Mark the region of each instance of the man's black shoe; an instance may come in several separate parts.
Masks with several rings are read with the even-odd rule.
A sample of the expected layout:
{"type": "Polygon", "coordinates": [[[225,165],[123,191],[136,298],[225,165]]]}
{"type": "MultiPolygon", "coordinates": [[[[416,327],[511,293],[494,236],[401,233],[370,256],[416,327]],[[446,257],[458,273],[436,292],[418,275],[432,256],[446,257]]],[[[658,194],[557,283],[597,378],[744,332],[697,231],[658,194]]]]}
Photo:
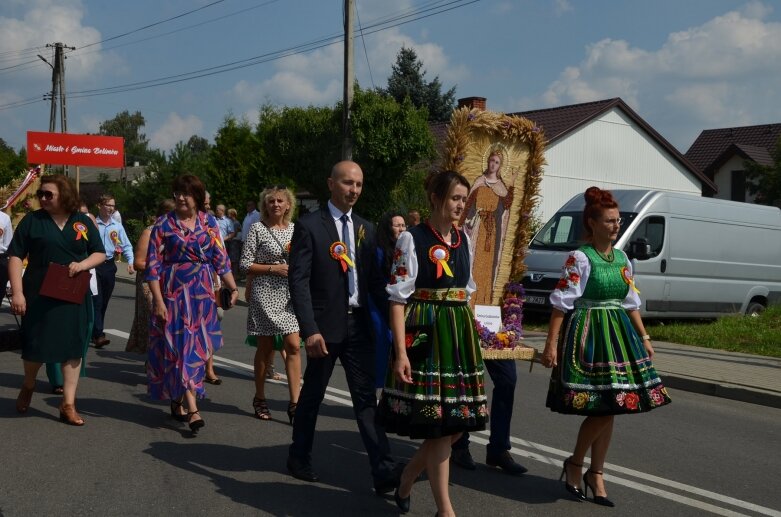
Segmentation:
{"type": "Polygon", "coordinates": [[[486,455],[486,465],[493,467],[497,467],[501,469],[506,473],[510,475],[521,475],[527,472],[528,469],[516,462],[513,459],[508,451],[504,451],[498,456],[486,455]]]}
{"type": "Polygon", "coordinates": [[[294,478],[309,482],[315,482],[319,481],[319,478],[312,468],[310,464],[289,456],[287,460],[287,469],[294,478]]]}
{"type": "Polygon", "coordinates": [[[477,466],[468,448],[464,448],[462,449],[453,449],[451,452],[451,461],[462,468],[469,470],[476,470],[477,466]]]}
{"type": "Polygon", "coordinates": [[[383,479],[374,479],[374,488],[377,495],[383,495],[391,492],[399,486],[401,474],[407,463],[397,463],[390,475],[383,479]]]}

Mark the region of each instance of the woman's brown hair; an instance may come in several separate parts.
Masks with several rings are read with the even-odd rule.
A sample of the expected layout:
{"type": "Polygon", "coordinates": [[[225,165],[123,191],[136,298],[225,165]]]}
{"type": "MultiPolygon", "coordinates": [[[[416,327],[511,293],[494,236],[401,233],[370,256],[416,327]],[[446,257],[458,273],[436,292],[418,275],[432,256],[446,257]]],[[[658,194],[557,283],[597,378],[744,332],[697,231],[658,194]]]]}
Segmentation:
{"type": "Polygon", "coordinates": [[[179,192],[183,192],[193,197],[198,210],[205,212],[205,198],[206,192],[204,184],[202,182],[196,175],[186,174],[175,178],[172,185],[173,193],[179,192]]]}
{"type": "Polygon", "coordinates": [[[51,175],[45,175],[41,177],[41,185],[46,184],[55,184],[58,189],[58,201],[59,205],[64,211],[69,213],[78,212],[80,208],[80,200],[74,182],[63,175],[59,174],[53,174],[51,175]]]}
{"type": "Polygon", "coordinates": [[[429,203],[433,211],[438,210],[443,202],[447,199],[448,195],[455,184],[460,184],[466,187],[468,192],[470,189],[470,183],[464,176],[457,172],[449,170],[445,170],[431,173],[426,179],[424,185],[429,203]],[[435,205],[434,196],[438,200],[439,206],[435,205]]]}

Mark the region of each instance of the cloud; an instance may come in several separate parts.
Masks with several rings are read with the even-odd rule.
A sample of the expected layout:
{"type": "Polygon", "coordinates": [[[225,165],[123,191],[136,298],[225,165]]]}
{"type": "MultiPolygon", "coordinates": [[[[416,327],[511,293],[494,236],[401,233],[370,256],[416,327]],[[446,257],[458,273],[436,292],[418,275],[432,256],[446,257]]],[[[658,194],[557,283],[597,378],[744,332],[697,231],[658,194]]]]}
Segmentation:
{"type": "Polygon", "coordinates": [[[781,107],[770,101],[777,93],[769,85],[781,85],[781,23],[765,21],[771,9],[760,2],[751,2],[739,11],[731,11],[695,27],[669,34],[663,45],[656,49],[639,48],[624,40],[603,39],[587,47],[585,57],[577,66],[567,66],[539,98],[547,106],[563,105],[620,96],[650,122],[656,113],[665,112],[671,127],[664,136],[680,145],[691,142],[700,131],[714,126],[756,124],[781,117],[781,107]]]}
{"type": "MultiPolygon", "coordinates": [[[[79,47],[101,40],[101,33],[96,28],[83,26],[84,8],[80,0],[33,0],[24,4],[28,9],[21,18],[0,17],[0,48],[4,49],[4,56],[9,56],[9,51],[16,51],[15,59],[4,61],[3,66],[22,64],[15,73],[7,75],[4,79],[9,79],[13,82],[17,78],[39,78],[50,77],[52,70],[37,58],[36,53],[41,55],[52,63],[53,50],[44,45],[51,42],[62,42],[69,46],[79,47]]],[[[69,54],[66,69],[68,78],[78,79],[92,74],[102,59],[99,52],[85,53],[74,52],[69,54]]],[[[93,49],[100,48],[97,44],[93,49]]]]}
{"type": "Polygon", "coordinates": [[[560,16],[566,13],[574,10],[573,6],[569,0],[554,0],[554,11],[556,15],[560,16]]]}
{"type": "Polygon", "coordinates": [[[150,147],[165,150],[171,150],[179,141],[187,141],[192,135],[197,134],[203,129],[203,123],[196,115],[190,115],[183,119],[179,114],[172,112],[160,128],[153,133],[150,138],[150,147]]]}

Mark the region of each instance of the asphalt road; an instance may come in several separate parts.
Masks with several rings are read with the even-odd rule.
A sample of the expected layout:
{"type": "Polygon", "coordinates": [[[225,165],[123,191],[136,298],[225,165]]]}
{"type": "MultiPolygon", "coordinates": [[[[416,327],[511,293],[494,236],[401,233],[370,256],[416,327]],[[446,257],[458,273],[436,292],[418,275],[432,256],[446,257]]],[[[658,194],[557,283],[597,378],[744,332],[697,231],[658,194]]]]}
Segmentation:
{"type": "MultiPolygon", "coordinates": [[[[15,352],[0,353],[0,515],[309,515],[398,515],[392,497],[376,497],[371,489],[368,463],[354,422],[343,373],[337,368],[319,419],[313,461],[322,482],[305,484],[286,475],[285,462],[291,429],[286,420],[287,389],[282,382],[273,382],[268,390],[274,422],[261,422],[253,417],[251,403],[253,392],[251,366],[254,350],[243,345],[246,307],[228,310],[223,323],[227,345],[217,353],[217,370],[225,382],[220,386],[209,386],[201,410],[207,424],[197,437],[167,415],[168,405],[147,399],[142,356],[123,352],[133,313],[133,286],[119,282],[109,308],[106,327],[112,342],[102,350],[89,349],[87,375],[79,385],[78,408],[87,423],[83,428],[68,427],[57,420],[58,397],[51,395],[43,371],[28,415],[18,417],[13,406],[22,379],[19,355],[15,352]]],[[[779,444],[781,440],[781,410],[673,390],[673,404],[650,413],[618,418],[605,472],[609,495],[618,505],[614,510],[569,500],[558,479],[562,462],[573,445],[580,418],[550,413],[544,406],[548,372],[537,366],[529,373],[529,362],[518,362],[519,376],[512,432],[515,459],[530,468],[527,475],[515,479],[481,464],[475,473],[452,468],[450,492],[459,515],[603,515],[781,515],[779,444]]],[[[432,515],[436,509],[426,483],[419,483],[412,492],[412,515],[432,515]]],[[[393,451],[401,458],[410,457],[416,442],[392,438],[393,451]]],[[[473,436],[472,453],[482,463],[487,433],[473,436]]],[[[0,316],[0,326],[13,322],[6,308],[0,316]]]]}

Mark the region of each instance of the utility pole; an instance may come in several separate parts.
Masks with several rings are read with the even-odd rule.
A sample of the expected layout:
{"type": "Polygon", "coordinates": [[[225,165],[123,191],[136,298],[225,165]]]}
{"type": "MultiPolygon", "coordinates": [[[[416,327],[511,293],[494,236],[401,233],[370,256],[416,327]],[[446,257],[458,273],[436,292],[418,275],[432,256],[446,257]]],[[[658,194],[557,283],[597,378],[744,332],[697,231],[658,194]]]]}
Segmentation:
{"type": "Polygon", "coordinates": [[[344,80],[343,111],[343,137],[342,160],[352,160],[353,145],[351,129],[351,112],[353,100],[354,86],[353,47],[353,24],[354,0],[344,0],[344,28],[345,32],[344,41],[344,80]]]}
{"type": "MultiPolygon", "coordinates": [[[[51,106],[50,111],[49,132],[54,132],[56,128],[57,108],[57,104],[58,98],[60,105],[60,113],[61,133],[67,133],[67,116],[65,86],[65,70],[64,59],[65,61],[64,49],[75,50],[75,47],[69,47],[60,42],[52,44],[47,44],[46,47],[54,47],[54,64],[50,63],[42,56],[38,53],[38,57],[49,65],[52,69],[52,89],[50,95],[51,106]]],[[[66,166],[65,171],[67,177],[68,169],[66,166]]]]}

